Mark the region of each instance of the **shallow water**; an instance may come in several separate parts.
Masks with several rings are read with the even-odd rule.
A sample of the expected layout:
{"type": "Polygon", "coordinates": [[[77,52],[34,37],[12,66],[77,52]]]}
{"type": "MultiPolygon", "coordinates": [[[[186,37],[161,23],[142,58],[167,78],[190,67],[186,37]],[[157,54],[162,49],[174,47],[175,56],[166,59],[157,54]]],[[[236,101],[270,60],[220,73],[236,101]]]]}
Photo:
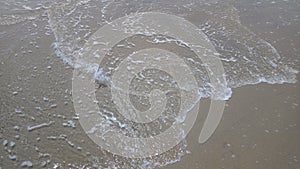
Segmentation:
{"type": "MultiPolygon", "coordinates": [[[[223,64],[228,87],[226,94],[221,100],[229,99],[232,93],[228,90],[247,85],[265,82],[271,84],[296,83],[297,67],[299,55],[299,43],[291,40],[299,38],[299,31],[294,28],[299,28],[299,2],[295,1],[250,1],[220,1],[216,0],[206,1],[193,0],[185,1],[156,1],[152,0],[136,1],[123,0],[119,1],[81,1],[71,0],[66,2],[52,1],[13,1],[7,0],[1,2],[0,12],[1,64],[0,70],[1,86],[1,133],[0,138],[3,144],[1,150],[0,167],[7,168],[17,168],[22,165],[35,167],[60,168],[147,168],[162,167],[174,163],[180,163],[181,158],[188,154],[186,140],[182,142],[167,152],[153,157],[137,159],[131,159],[111,154],[97,146],[86,136],[78,121],[79,115],[74,113],[71,82],[73,67],[83,67],[87,70],[91,70],[100,84],[96,94],[102,115],[111,126],[122,129],[124,133],[133,137],[148,137],[166,129],[175,121],[180,99],[177,92],[182,89],[175,84],[169,74],[155,70],[142,72],[141,78],[145,82],[139,83],[139,75],[133,81],[132,92],[142,92],[149,94],[153,89],[172,90],[168,97],[170,98],[166,104],[172,113],[166,113],[155,121],[146,125],[141,125],[128,120],[122,116],[114,106],[110,92],[113,74],[121,62],[129,55],[135,51],[147,48],[159,48],[171,51],[182,57],[190,67],[199,87],[199,98],[210,98],[214,90],[202,61],[190,50],[189,45],[173,38],[160,35],[146,34],[134,36],[121,41],[113,48],[102,62],[95,67],[94,63],[79,63],[75,60],[80,58],[84,47],[89,38],[100,28],[118,18],[137,12],[159,12],[171,14],[182,17],[194,24],[206,35],[217,51],[215,56],[220,58],[223,64]],[[279,52],[272,44],[280,43],[287,36],[294,36],[288,42],[294,51],[290,57],[279,52]],[[281,36],[279,40],[274,34],[273,39],[264,39],[266,32],[275,32],[283,27],[291,28],[292,35],[281,36]],[[248,8],[254,8],[261,12],[261,18],[249,16],[256,16],[252,9],[250,13],[248,8]],[[280,11],[278,18],[267,18],[276,10],[280,11]],[[151,82],[162,77],[166,78],[157,84],[151,82]],[[265,24],[260,28],[260,22],[265,24]],[[252,26],[248,23],[258,23],[252,26]]],[[[131,100],[142,112],[152,106],[148,97],[132,94],[131,100]]]]}

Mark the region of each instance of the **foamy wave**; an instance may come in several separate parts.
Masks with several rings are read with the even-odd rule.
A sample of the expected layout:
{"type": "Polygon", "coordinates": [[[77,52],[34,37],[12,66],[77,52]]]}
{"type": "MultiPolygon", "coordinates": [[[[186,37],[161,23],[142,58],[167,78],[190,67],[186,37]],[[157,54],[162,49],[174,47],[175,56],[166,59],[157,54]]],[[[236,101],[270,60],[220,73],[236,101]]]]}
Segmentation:
{"type": "MultiPolygon", "coordinates": [[[[107,64],[76,62],[80,56],[87,39],[101,27],[120,17],[134,13],[153,11],[172,14],[183,17],[195,24],[208,38],[213,44],[217,52],[215,56],[220,58],[223,64],[228,85],[225,91],[220,91],[220,100],[229,100],[232,94],[231,88],[235,88],[247,85],[262,83],[276,84],[293,83],[297,81],[296,76],[299,72],[287,65],[274,47],[268,42],[262,39],[241,24],[237,10],[233,7],[233,1],[203,0],[175,1],[151,1],[123,0],[119,1],[105,0],[100,1],[94,0],[88,0],[84,1],[76,0],[71,0],[64,2],[46,2],[43,4],[22,4],[21,7],[18,3],[11,5],[8,0],[3,3],[10,4],[0,8],[7,12],[0,16],[0,26],[16,24],[22,22],[33,20],[45,13],[49,18],[48,22],[52,30],[55,40],[53,44],[57,55],[67,64],[75,68],[79,67],[94,74],[94,78],[102,84],[104,83],[110,85],[111,77],[120,58],[122,58],[122,53],[127,54],[135,50],[141,49],[141,45],[154,47],[160,46],[172,49],[186,50],[180,54],[188,53],[183,58],[193,68],[193,72],[199,85],[199,99],[204,98],[209,98],[213,90],[205,65],[199,58],[194,57],[191,50],[188,54],[189,48],[189,44],[183,41],[150,33],[146,36],[142,35],[126,39],[118,44],[113,50],[121,51],[121,54],[115,56],[108,54],[107,64]],[[8,13],[10,8],[14,14],[8,13]],[[17,10],[21,14],[15,14],[17,10]],[[135,40],[139,38],[142,40],[135,40]]],[[[122,167],[135,168],[150,168],[159,167],[175,163],[181,160],[182,157],[187,154],[187,143],[184,141],[169,152],[151,158],[139,159],[130,159],[119,157],[111,157],[109,154],[101,159],[94,155],[93,165],[100,168],[118,168],[122,167]],[[125,163],[121,165],[118,161],[125,163]]],[[[114,110],[104,107],[102,112],[98,114],[106,119],[108,124],[120,128],[124,128],[135,136],[139,135],[141,131],[134,130],[135,124],[125,120],[114,114],[114,110]]],[[[185,117],[175,118],[178,123],[182,122],[185,117]]],[[[107,102],[105,106],[111,106],[107,102]]],[[[165,120],[163,116],[160,120],[165,120]]]]}
{"type": "MultiPolygon", "coordinates": [[[[267,83],[272,84],[295,83],[298,71],[286,65],[277,51],[270,43],[264,40],[249,30],[240,23],[238,14],[232,3],[214,1],[208,2],[196,1],[184,2],[183,8],[174,7],[174,3],[170,4],[160,2],[152,3],[139,3],[124,0],[117,4],[111,1],[105,1],[100,4],[95,1],[89,1],[83,6],[74,5],[70,8],[62,10],[60,9],[53,9],[49,14],[49,22],[52,28],[56,38],[55,48],[58,55],[67,63],[74,66],[78,55],[76,55],[82,48],[87,39],[96,31],[105,24],[112,22],[116,18],[136,12],[157,11],[176,15],[188,18],[193,18],[192,23],[198,26],[206,35],[213,44],[217,50],[216,57],[219,57],[223,64],[228,85],[227,91],[220,92],[225,95],[219,98],[221,100],[229,100],[232,94],[231,88],[235,88],[250,84],[267,83]],[[197,10],[197,15],[187,12],[187,8],[190,11],[197,10]]],[[[192,57],[186,57],[186,62],[196,67],[194,73],[200,85],[199,90],[199,98],[210,97],[212,88],[209,78],[202,62],[192,57]]],[[[145,159],[142,161],[131,161],[130,165],[145,168],[151,168],[168,165],[179,161],[185,153],[179,151],[172,156],[172,158],[162,162],[158,160],[159,158],[163,159],[165,154],[153,159],[145,159]]],[[[189,44],[171,37],[165,37],[158,35],[149,34],[141,37],[143,39],[142,43],[158,45],[176,45],[181,48],[188,48],[189,44]]],[[[95,71],[95,79],[103,82],[110,81],[113,70],[109,70],[107,66],[99,64],[100,68],[95,71]]],[[[139,44],[134,43],[132,39],[127,39],[115,46],[124,50],[133,50],[138,49],[139,44]]],[[[112,125],[118,126],[129,127],[123,123],[113,114],[103,114],[112,125]]],[[[176,119],[178,123],[184,119],[176,119]]],[[[187,147],[185,143],[180,148],[187,147]]],[[[129,130],[133,133],[137,132],[129,130]]],[[[112,55],[107,56],[112,58],[112,55]]],[[[182,2],[175,2],[179,4],[182,2]]]]}

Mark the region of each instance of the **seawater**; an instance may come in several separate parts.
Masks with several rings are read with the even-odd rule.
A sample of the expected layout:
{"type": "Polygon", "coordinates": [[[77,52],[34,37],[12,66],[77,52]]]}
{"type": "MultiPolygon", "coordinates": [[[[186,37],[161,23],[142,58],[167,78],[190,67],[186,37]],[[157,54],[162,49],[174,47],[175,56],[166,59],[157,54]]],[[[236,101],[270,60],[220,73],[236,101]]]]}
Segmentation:
{"type": "MultiPolygon", "coordinates": [[[[133,13],[146,12],[158,12],[176,15],[184,18],[194,24],[204,33],[214,46],[217,52],[215,56],[220,58],[224,67],[224,72],[229,90],[224,100],[231,99],[231,89],[247,85],[257,84],[262,82],[272,84],[295,83],[298,71],[289,66],[283,58],[271,44],[257,35],[241,24],[238,11],[235,7],[234,1],[228,0],[221,1],[217,0],[201,1],[203,0],[174,1],[138,0],[123,0],[119,1],[107,0],[88,0],[84,1],[76,0],[70,0],[65,2],[55,1],[17,1],[3,0],[1,4],[0,26],[8,26],[26,22],[32,23],[29,27],[33,29],[38,26],[34,21],[39,18],[47,19],[46,33],[54,37],[52,46],[55,50],[55,55],[60,57],[62,61],[74,68],[81,67],[95,74],[95,80],[102,84],[110,85],[112,76],[119,63],[126,55],[143,48],[148,47],[169,49],[174,51],[184,58],[186,62],[191,66],[196,79],[199,85],[199,98],[210,98],[212,89],[210,81],[203,63],[189,48],[189,44],[172,38],[160,35],[138,35],[121,41],[108,55],[106,60],[102,63],[97,64],[91,63],[77,63],[76,61],[79,57],[87,40],[101,27],[112,22],[116,19],[133,13]]],[[[163,154],[143,159],[129,159],[112,155],[104,150],[100,150],[99,154],[91,154],[88,164],[95,167],[104,168],[151,168],[168,165],[180,161],[182,157],[188,153],[185,140],[173,149],[163,154]]],[[[104,97],[104,101],[99,103],[102,111],[100,115],[107,119],[109,124],[125,129],[130,136],[139,136],[143,135],[143,130],[132,130],[137,124],[131,122],[118,115],[116,109],[106,102],[111,99],[110,95],[104,97]]],[[[48,137],[54,140],[65,140],[72,146],[72,142],[63,135],[56,137],[48,137]]],[[[96,96],[100,97],[109,93],[109,89],[100,89],[96,96]]],[[[52,122],[33,126],[29,129],[40,128],[51,126],[52,122]]],[[[150,105],[146,98],[140,96],[135,99],[141,99],[146,107],[150,105]]],[[[3,29],[0,33],[0,38],[10,31],[3,29]]],[[[158,72],[144,72],[149,78],[158,72]]],[[[161,122],[169,118],[178,119],[171,117],[159,117],[161,122]]],[[[141,77],[146,81],[155,79],[155,77],[149,79],[141,77]]],[[[56,163],[53,168],[60,166],[62,164],[56,163]]],[[[0,50],[7,52],[9,48],[0,50]]],[[[163,77],[163,74],[158,73],[159,77],[163,77]]],[[[164,126],[156,130],[163,130],[164,126]]],[[[100,127],[102,126],[95,126],[95,130],[100,127]]],[[[79,168],[86,165],[76,166],[79,168]]]]}

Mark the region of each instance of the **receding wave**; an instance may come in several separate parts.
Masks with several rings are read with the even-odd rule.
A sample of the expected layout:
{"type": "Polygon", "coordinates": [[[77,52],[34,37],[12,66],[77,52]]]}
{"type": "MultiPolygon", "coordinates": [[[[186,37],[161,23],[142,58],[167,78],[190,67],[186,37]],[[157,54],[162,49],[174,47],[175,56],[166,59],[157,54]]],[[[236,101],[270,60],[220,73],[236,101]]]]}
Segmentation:
{"type": "MultiPolygon", "coordinates": [[[[45,2],[45,4],[27,4],[17,3],[12,5],[5,1],[3,2],[6,7],[3,11],[8,11],[0,16],[0,25],[5,26],[33,20],[45,14],[48,18],[48,22],[55,38],[53,45],[57,56],[61,58],[65,63],[74,67],[78,66],[82,66],[90,71],[94,71],[95,77],[103,88],[102,93],[98,91],[97,97],[103,97],[103,92],[109,93],[109,90],[104,88],[111,83],[110,82],[113,71],[118,65],[118,61],[135,51],[140,50],[146,47],[166,49],[171,51],[183,57],[186,61],[191,66],[196,79],[199,85],[200,97],[210,98],[211,94],[211,83],[203,62],[189,49],[189,44],[173,38],[161,35],[137,35],[120,41],[109,53],[103,63],[99,63],[96,68],[93,63],[77,63],[76,61],[79,57],[87,40],[100,28],[116,19],[133,13],[144,12],[158,12],[176,15],[184,18],[198,27],[206,35],[217,51],[216,55],[222,62],[224,69],[228,87],[235,88],[251,84],[255,84],[264,82],[271,84],[295,83],[298,71],[287,65],[277,51],[271,44],[260,37],[241,24],[238,12],[234,6],[234,1],[228,0],[223,1],[213,0],[190,0],[186,1],[176,0],[161,1],[155,0],[123,0],[119,1],[109,0],[89,0],[85,1],[75,0],[71,0],[67,2],[45,2]]],[[[186,149],[187,143],[184,141],[167,152],[150,158],[138,159],[129,159],[122,157],[114,156],[103,150],[100,152],[102,156],[92,156],[91,161],[92,165],[100,168],[153,168],[159,166],[163,166],[177,162],[188,152],[186,149]]],[[[103,103],[99,103],[102,111],[101,115],[112,125],[121,129],[124,123],[128,135],[134,136],[138,136],[142,135],[144,127],[126,120],[122,117],[115,114],[117,110],[113,108],[113,104],[107,103],[111,96],[107,96],[107,100],[104,99],[103,103]],[[141,129],[132,129],[135,128],[141,127],[141,129]]],[[[232,92],[227,92],[228,94],[224,100],[230,98],[232,92]]],[[[161,121],[166,120],[162,116],[161,121]]],[[[96,129],[102,126],[95,126],[96,129]]],[[[141,98],[136,98],[133,102],[141,98]]],[[[145,103],[146,107],[150,103],[145,103]]],[[[67,139],[63,138],[54,138],[57,139],[67,139]]],[[[96,41],[94,45],[98,45],[96,41]]]]}

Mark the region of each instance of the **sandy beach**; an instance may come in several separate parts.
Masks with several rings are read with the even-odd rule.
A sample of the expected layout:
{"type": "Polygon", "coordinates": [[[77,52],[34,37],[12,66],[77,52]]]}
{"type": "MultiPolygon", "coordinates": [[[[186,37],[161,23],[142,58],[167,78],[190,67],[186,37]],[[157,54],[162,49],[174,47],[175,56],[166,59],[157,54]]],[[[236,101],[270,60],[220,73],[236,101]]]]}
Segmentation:
{"type": "MultiPolygon", "coordinates": [[[[299,169],[300,163],[300,109],[299,105],[300,95],[299,74],[295,74],[297,83],[283,82],[281,85],[279,81],[266,83],[233,85],[231,98],[227,100],[223,116],[217,129],[207,142],[203,144],[198,144],[198,138],[210,105],[210,98],[205,98],[200,100],[200,110],[196,122],[185,140],[175,147],[162,155],[141,160],[130,159],[109,153],[91,140],[79,123],[79,116],[74,109],[72,94],[72,80],[74,68],[65,62],[65,58],[59,56],[55,44],[61,35],[57,35],[51,26],[48,13],[38,12],[43,9],[24,11],[15,10],[15,15],[21,13],[20,17],[10,17],[9,10],[0,8],[1,23],[0,28],[0,149],[0,169],[27,168],[51,168],[55,169],[78,168],[105,168],[109,169],[118,168],[155,168],[178,169],[213,169],[217,168],[232,169],[299,169]]],[[[279,1],[253,2],[249,0],[239,0],[233,5],[238,12],[240,22],[244,27],[272,45],[280,55],[279,63],[300,71],[299,56],[300,45],[299,36],[300,25],[299,20],[299,12],[300,4],[296,1],[279,1]]],[[[196,22],[206,17],[199,16],[193,11],[186,18],[196,22]]],[[[100,25],[86,22],[94,31],[100,25]]],[[[102,98],[101,91],[107,89],[99,87],[97,96],[102,98]]],[[[172,44],[166,44],[175,52],[181,48],[173,48],[172,44]]],[[[63,40],[61,48],[66,47],[67,40],[63,40]]],[[[108,104],[103,105],[103,109],[111,110],[108,104]]],[[[81,41],[73,46],[72,50],[76,50],[81,41]]],[[[116,12],[114,17],[120,17],[122,10],[120,13],[116,12]]],[[[232,76],[230,80],[234,79],[239,76],[232,76]]],[[[140,42],[140,45],[149,46],[140,42]]],[[[61,29],[57,25],[56,30],[61,29]]]]}

